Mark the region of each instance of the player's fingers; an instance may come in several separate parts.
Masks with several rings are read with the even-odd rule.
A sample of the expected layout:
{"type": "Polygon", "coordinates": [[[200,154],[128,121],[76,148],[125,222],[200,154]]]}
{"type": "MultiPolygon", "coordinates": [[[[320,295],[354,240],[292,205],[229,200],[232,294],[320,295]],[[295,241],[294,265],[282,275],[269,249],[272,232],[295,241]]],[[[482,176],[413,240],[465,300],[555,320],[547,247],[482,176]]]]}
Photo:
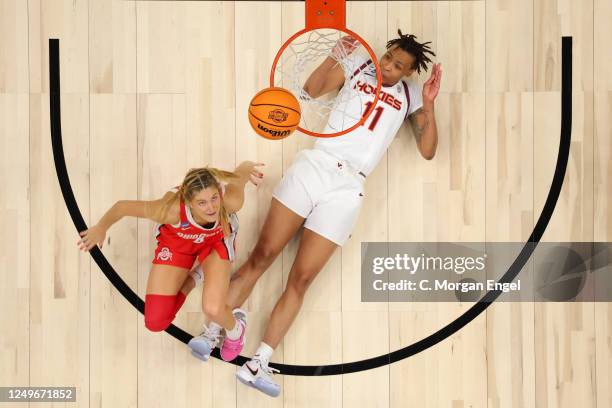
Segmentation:
{"type": "Polygon", "coordinates": [[[251,178],[251,182],[255,185],[257,186],[261,183],[262,179],[263,178],[260,178],[252,176],[251,178]]]}

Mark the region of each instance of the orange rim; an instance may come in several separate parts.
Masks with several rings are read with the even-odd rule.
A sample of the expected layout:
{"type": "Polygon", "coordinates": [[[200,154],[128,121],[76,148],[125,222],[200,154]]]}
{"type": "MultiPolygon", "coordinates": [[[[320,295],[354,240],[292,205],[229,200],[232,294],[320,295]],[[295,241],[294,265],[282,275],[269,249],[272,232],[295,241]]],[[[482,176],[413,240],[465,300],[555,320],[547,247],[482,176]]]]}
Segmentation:
{"type": "MultiPolygon", "coordinates": [[[[341,136],[354,130],[363,124],[368,118],[375,108],[379,100],[382,82],[379,63],[371,47],[366,43],[364,39],[354,32],[346,28],[341,28],[329,26],[321,26],[316,29],[322,28],[335,29],[348,34],[359,41],[367,51],[376,67],[376,76],[377,84],[374,101],[364,115],[356,124],[349,128],[339,132],[327,134],[320,133],[311,131],[298,126],[297,130],[303,133],[311,136],[328,138],[341,136]]],[[[274,77],[277,65],[281,56],[290,43],[298,37],[306,32],[313,31],[311,28],[305,28],[292,35],[280,48],[274,59],[270,75],[270,87],[274,87],[274,77]]]]}

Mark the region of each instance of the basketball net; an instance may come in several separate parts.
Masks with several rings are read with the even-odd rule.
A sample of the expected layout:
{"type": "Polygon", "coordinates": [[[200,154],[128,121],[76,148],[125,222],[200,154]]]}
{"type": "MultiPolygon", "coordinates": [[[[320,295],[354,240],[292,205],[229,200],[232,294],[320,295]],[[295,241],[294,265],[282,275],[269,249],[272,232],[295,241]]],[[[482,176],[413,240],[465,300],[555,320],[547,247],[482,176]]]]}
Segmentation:
{"type": "Polygon", "coordinates": [[[364,91],[364,84],[372,84],[367,89],[374,93],[377,86],[376,75],[376,63],[372,62],[372,56],[360,41],[337,29],[322,28],[308,31],[291,41],[282,52],[274,70],[274,86],[282,87],[292,92],[300,103],[302,112],[300,128],[303,132],[316,136],[336,136],[356,126],[373,107],[364,91]],[[302,88],[310,75],[327,57],[331,57],[341,67],[344,74],[344,84],[339,91],[333,91],[326,95],[314,99],[302,88]]]}

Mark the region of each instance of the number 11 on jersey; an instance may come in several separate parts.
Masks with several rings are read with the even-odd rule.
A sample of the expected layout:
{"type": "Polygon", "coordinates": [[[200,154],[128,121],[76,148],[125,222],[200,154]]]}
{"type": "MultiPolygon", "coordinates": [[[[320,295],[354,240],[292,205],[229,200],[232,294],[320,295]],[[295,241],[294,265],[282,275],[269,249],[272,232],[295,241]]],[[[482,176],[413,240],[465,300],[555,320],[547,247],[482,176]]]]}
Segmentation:
{"type": "MultiPolygon", "coordinates": [[[[373,117],[368,128],[371,131],[373,131],[377,124],[384,109],[384,107],[382,106],[377,106],[374,110],[373,117]]],[[[364,115],[370,108],[372,104],[372,102],[368,101],[365,105],[364,115]]],[[[364,124],[362,126],[366,124],[364,122],[364,124]]]]}

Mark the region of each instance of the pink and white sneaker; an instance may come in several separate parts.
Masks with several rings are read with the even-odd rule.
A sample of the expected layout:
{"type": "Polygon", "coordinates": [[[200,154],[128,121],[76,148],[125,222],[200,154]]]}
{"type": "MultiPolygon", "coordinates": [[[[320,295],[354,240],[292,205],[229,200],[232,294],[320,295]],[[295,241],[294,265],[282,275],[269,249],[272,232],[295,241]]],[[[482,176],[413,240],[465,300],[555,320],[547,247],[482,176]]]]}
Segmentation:
{"type": "Polygon", "coordinates": [[[237,308],[232,311],[232,313],[241,327],[241,333],[239,338],[234,340],[230,339],[226,334],[220,353],[221,357],[224,361],[232,361],[239,355],[243,348],[244,344],[246,340],[246,335],[247,317],[246,312],[240,309],[237,308]]]}

